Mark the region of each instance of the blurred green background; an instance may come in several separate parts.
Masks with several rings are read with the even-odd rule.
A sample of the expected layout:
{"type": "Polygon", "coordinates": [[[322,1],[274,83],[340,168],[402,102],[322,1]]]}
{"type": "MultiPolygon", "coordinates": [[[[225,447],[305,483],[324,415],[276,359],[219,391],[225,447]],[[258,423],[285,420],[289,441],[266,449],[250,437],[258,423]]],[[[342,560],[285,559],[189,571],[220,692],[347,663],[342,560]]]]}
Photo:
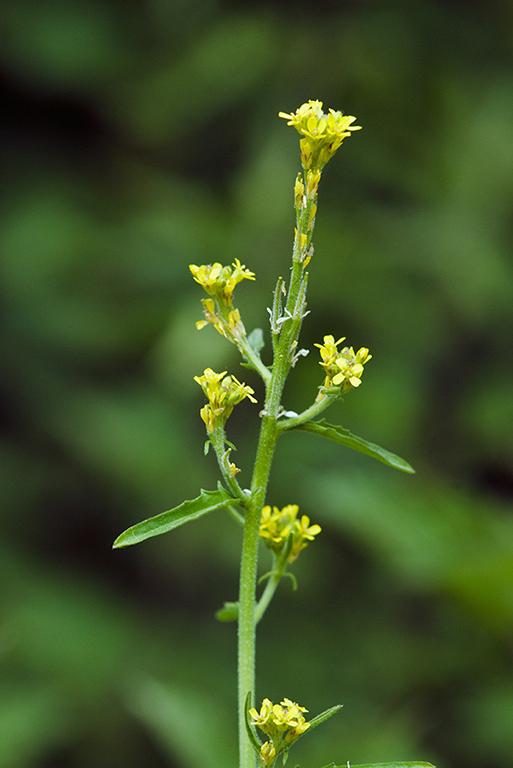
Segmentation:
{"type": "MultiPolygon", "coordinates": [[[[211,328],[195,332],[202,295],[187,265],[241,260],[258,275],[236,291],[247,328],[265,324],[277,274],[287,274],[294,222],[292,188],[299,166],[298,135],[276,116],[312,98],[356,116],[363,130],[346,141],[323,175],[303,345],[311,349],[328,332],[372,351],[363,386],[327,417],[407,458],[418,471],[410,477],[310,435],[290,435],[280,443],[268,501],[278,505],[297,503],[324,531],[297,562],[298,592],[284,584],[260,629],[258,699],[290,697],[316,713],[338,702],[343,711],[296,748],[293,765],[425,759],[445,768],[507,768],[512,760],[513,480],[512,314],[513,310],[513,2],[288,0],[3,0],[0,6],[1,64],[1,328],[0,768],[224,768],[235,765],[235,628],[212,618],[224,600],[236,599],[240,532],[223,512],[131,549],[111,552],[111,542],[124,528],[216,485],[215,459],[203,456],[202,393],[191,378],[206,368],[225,369],[262,390],[231,347],[211,328]]],[[[249,484],[259,408],[244,403],[229,420],[243,484],[249,484]]],[[[322,377],[315,353],[299,362],[287,391],[286,407],[298,410],[309,404],[322,377]]]]}

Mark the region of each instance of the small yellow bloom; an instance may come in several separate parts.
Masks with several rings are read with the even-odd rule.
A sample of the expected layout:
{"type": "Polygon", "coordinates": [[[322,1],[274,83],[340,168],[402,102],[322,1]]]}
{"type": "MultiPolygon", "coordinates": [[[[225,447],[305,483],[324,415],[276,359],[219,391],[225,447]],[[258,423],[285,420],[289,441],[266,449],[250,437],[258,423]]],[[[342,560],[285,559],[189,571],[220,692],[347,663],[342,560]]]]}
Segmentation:
{"type": "Polygon", "coordinates": [[[262,510],[262,514],[260,528],[260,535],[266,542],[269,546],[278,545],[279,550],[285,542],[295,522],[299,508],[297,505],[287,505],[281,511],[276,507],[265,506],[262,510]]]}
{"type": "Polygon", "coordinates": [[[319,349],[322,360],[320,364],[326,372],[325,387],[342,385],[342,392],[346,392],[353,388],[360,386],[363,367],[372,357],[367,348],[362,348],[355,354],[353,347],[345,347],[339,352],[338,347],[346,338],[342,337],[336,341],[332,335],[324,336],[324,345],[315,344],[319,349]]]}
{"type": "Polygon", "coordinates": [[[354,116],[344,115],[339,111],[329,109],[327,114],[323,112],[323,105],[321,101],[310,101],[302,105],[295,113],[288,113],[280,112],[279,116],[287,120],[287,125],[295,127],[302,137],[300,141],[303,169],[308,170],[320,171],[340,146],[344,138],[351,135],[351,131],[360,130],[361,126],[352,125],[356,119],[354,116]]]}
{"type": "Polygon", "coordinates": [[[310,520],[308,516],[302,515],[301,521],[297,521],[295,526],[293,544],[288,560],[291,562],[297,558],[302,550],[306,547],[309,541],[313,541],[316,535],[321,532],[321,528],[318,524],[310,525],[310,520]]]}
{"type": "Polygon", "coordinates": [[[202,376],[197,376],[193,378],[201,387],[209,402],[200,410],[200,414],[207,427],[207,431],[210,435],[217,426],[223,426],[235,406],[247,397],[254,403],[258,402],[252,397],[254,390],[250,387],[240,382],[233,376],[226,376],[226,370],[218,374],[208,367],[202,376]]]}
{"type": "Polygon", "coordinates": [[[340,358],[334,362],[340,370],[332,379],[332,383],[336,386],[342,385],[342,392],[348,391],[352,387],[356,388],[360,386],[363,369],[364,364],[372,358],[367,348],[362,348],[355,354],[353,347],[347,347],[342,350],[340,358]]]}
{"type": "MultiPolygon", "coordinates": [[[[305,719],[303,713],[307,712],[307,709],[288,699],[284,699],[280,704],[274,705],[267,697],[263,701],[260,713],[255,709],[249,710],[253,720],[252,725],[256,725],[269,737],[277,753],[281,745],[289,744],[307,730],[310,725],[305,719]]],[[[272,750],[267,746],[266,755],[272,750]]]]}
{"type": "Polygon", "coordinates": [[[287,505],[281,510],[276,507],[265,506],[262,510],[262,515],[259,533],[265,544],[277,553],[281,552],[291,537],[290,550],[287,559],[288,564],[293,562],[307,545],[309,541],[313,541],[316,535],[321,532],[321,528],[318,524],[310,525],[310,519],[304,514],[299,521],[297,517],[300,508],[296,505],[287,505]]]}
{"type": "Polygon", "coordinates": [[[345,337],[341,337],[336,342],[332,335],[326,335],[323,339],[324,344],[315,344],[319,349],[322,360],[320,364],[325,370],[327,375],[329,375],[335,364],[336,359],[339,357],[338,346],[341,342],[345,340],[345,337]]]}
{"type": "Polygon", "coordinates": [[[193,264],[189,265],[189,268],[195,281],[199,283],[209,295],[215,295],[218,280],[223,268],[220,263],[215,263],[212,265],[207,265],[197,266],[193,264]]]}
{"type": "Polygon", "coordinates": [[[199,283],[209,295],[214,296],[218,301],[226,306],[231,306],[235,287],[240,282],[245,279],[255,280],[255,274],[240,263],[239,259],[235,259],[232,265],[224,267],[218,263],[211,265],[203,265],[199,266],[192,264],[189,267],[195,281],[199,283]]]}
{"type": "Polygon", "coordinates": [[[268,698],[264,698],[259,712],[254,708],[250,709],[249,713],[253,719],[253,725],[257,725],[266,734],[268,725],[272,721],[273,709],[273,703],[268,698]]]}

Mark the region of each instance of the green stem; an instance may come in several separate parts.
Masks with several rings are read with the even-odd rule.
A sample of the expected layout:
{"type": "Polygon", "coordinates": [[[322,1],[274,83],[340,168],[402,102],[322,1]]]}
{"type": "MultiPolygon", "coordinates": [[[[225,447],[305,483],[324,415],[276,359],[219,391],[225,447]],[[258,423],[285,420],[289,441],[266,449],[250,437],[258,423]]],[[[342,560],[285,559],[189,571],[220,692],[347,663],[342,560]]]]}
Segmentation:
{"type": "Polygon", "coordinates": [[[265,416],[262,424],[253,477],[251,498],[246,507],[240,576],[238,629],[238,679],[240,768],[255,768],[255,754],[246,732],[245,719],[245,704],[248,692],[255,694],[255,662],[256,624],[255,619],[256,591],[260,520],[277,436],[276,417],[265,416]]]}
{"type": "Polygon", "coordinates": [[[230,473],[229,451],[226,447],[226,440],[224,427],[218,425],[209,436],[216,455],[217,461],[225,483],[235,496],[242,500],[245,500],[245,495],[238,483],[234,475],[230,473]]]}
{"type": "Polygon", "coordinates": [[[255,624],[258,624],[265,612],[273,597],[281,577],[277,572],[273,572],[269,576],[264,590],[257,604],[255,612],[255,624]]]}
{"type": "Polygon", "coordinates": [[[246,732],[245,719],[245,703],[249,691],[255,698],[256,592],[260,521],[278,434],[278,418],[283,390],[291,364],[291,352],[300,330],[302,315],[302,303],[297,301],[303,281],[301,271],[295,271],[288,293],[294,296],[291,306],[300,308],[284,326],[275,354],[271,378],[267,390],[262,422],[256,456],[249,500],[246,505],[246,510],[241,562],[239,596],[238,641],[238,692],[240,768],[255,768],[255,754],[246,732]]]}
{"type": "Polygon", "coordinates": [[[239,339],[238,344],[241,351],[246,358],[248,362],[260,375],[265,383],[268,384],[271,378],[271,373],[267,367],[263,363],[258,354],[255,353],[248,342],[246,337],[239,339]]]}
{"type": "Polygon", "coordinates": [[[266,587],[261,595],[255,610],[255,624],[259,623],[271,601],[279,583],[286,574],[292,579],[295,589],[296,581],[294,577],[286,572],[288,555],[290,552],[290,547],[285,547],[284,551],[278,558],[273,552],[273,568],[267,579],[266,587]]]}
{"type": "Polygon", "coordinates": [[[238,632],[238,697],[240,768],[255,768],[256,756],[246,731],[245,714],[246,699],[250,691],[255,702],[256,596],[259,532],[262,508],[265,503],[266,492],[277,439],[279,434],[278,421],[284,385],[292,363],[305,309],[306,274],[304,270],[306,254],[301,237],[302,233],[307,234],[307,246],[310,242],[312,231],[310,212],[316,198],[312,197],[297,219],[297,230],[293,251],[291,280],[285,305],[285,318],[279,336],[274,345],[274,357],[271,375],[263,375],[266,386],[266,397],[253,474],[250,497],[245,505],[246,509],[240,572],[238,632]]]}
{"type": "Polygon", "coordinates": [[[307,409],[296,416],[291,417],[287,419],[282,419],[278,426],[280,434],[288,429],[292,429],[316,417],[332,404],[340,395],[340,390],[339,389],[332,395],[326,395],[314,403],[307,409]]]}

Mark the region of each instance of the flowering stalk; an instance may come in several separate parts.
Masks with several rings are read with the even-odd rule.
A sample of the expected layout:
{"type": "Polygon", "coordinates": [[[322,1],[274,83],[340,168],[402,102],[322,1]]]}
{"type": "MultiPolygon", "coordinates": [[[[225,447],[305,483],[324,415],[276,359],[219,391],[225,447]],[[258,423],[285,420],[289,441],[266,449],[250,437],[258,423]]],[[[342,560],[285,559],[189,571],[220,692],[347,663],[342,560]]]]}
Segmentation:
{"type": "MultiPolygon", "coordinates": [[[[258,533],[276,442],[280,432],[278,422],[282,405],[282,395],[288,373],[297,360],[298,339],[306,308],[306,292],[308,276],[305,269],[313,254],[311,242],[315,220],[317,193],[322,168],[349,133],[346,127],[355,120],[330,110],[329,117],[323,115],[321,102],[310,102],[293,115],[279,113],[304,136],[301,142],[304,179],[298,178],[295,185],[296,230],[293,247],[291,279],[282,316],[278,313],[281,305],[281,284],[277,286],[273,311],[274,354],[271,377],[266,383],[266,396],[252,480],[250,501],[247,505],[240,572],[238,649],[239,671],[239,732],[240,768],[254,768],[254,754],[246,733],[245,716],[247,693],[255,690],[255,639],[256,619],[260,618],[266,606],[263,602],[255,620],[256,588],[259,538],[258,533]]],[[[267,592],[267,598],[272,597],[272,585],[267,592]]]]}
{"type": "Polygon", "coordinates": [[[238,699],[240,768],[255,768],[255,761],[272,768],[280,754],[284,762],[293,743],[340,709],[337,705],[307,722],[304,716],[306,709],[286,698],[278,706],[265,698],[259,713],[249,703],[255,690],[255,655],[256,627],[269,605],[281,579],[289,575],[296,586],[295,579],[288,569],[321,529],[291,503],[280,509],[266,505],[266,493],[278,436],[290,430],[301,429],[345,445],[406,472],[413,472],[408,463],[393,454],[352,434],[346,429],[315,419],[333,402],[361,385],[364,367],[371,357],[367,348],[339,347],[345,339],[326,335],[319,347],[324,380],[312,405],[299,414],[283,410],[282,399],[285,382],[291,369],[305,352],[298,347],[301,326],[306,314],[307,267],[313,256],[312,238],[316,217],[318,188],[324,166],[348,136],[360,127],[352,125],[356,118],[331,110],[325,115],[320,101],[309,101],[292,114],[278,113],[299,132],[303,174],[298,175],[294,188],[296,219],[290,283],[287,290],[283,278],[277,280],[270,317],[273,357],[272,366],[266,367],[260,356],[264,335],[258,329],[248,336],[239,311],[233,304],[235,287],[244,280],[254,280],[256,276],[236,259],[231,266],[213,265],[189,265],[194,280],[202,286],[209,298],[202,300],[204,319],[196,323],[198,330],[210,324],[225,338],[238,347],[246,366],[261,375],[265,388],[262,418],[250,488],[243,491],[236,478],[240,470],[231,460],[232,445],[226,437],[225,426],[234,408],[245,398],[256,404],[253,389],[225,371],[218,373],[209,368],[195,378],[208,401],[199,411],[207,432],[206,450],[212,444],[224,484],[219,483],[217,491],[202,491],[200,496],[129,528],[116,539],[114,547],[127,546],[167,531],[214,510],[225,509],[243,526],[238,603],[227,603],[217,614],[220,620],[238,620],[238,699]],[[261,541],[272,551],[272,569],[260,580],[268,580],[257,602],[258,555],[261,541]],[[266,735],[263,744],[256,736],[255,725],[266,735]]]}

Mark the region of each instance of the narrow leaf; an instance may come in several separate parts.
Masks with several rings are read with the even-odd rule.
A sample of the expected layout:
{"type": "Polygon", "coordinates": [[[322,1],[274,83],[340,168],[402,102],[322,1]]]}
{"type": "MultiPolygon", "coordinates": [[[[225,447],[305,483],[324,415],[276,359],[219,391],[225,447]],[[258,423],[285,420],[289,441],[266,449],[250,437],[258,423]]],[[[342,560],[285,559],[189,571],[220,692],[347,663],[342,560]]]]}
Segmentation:
{"type": "Polygon", "coordinates": [[[338,425],[331,425],[323,419],[318,421],[308,421],[295,427],[291,428],[310,432],[332,440],[352,449],[367,455],[380,461],[387,465],[408,473],[414,473],[415,471],[410,464],[398,456],[377,445],[367,441],[353,434],[348,430],[338,425]]]}
{"type": "Polygon", "coordinates": [[[250,720],[251,697],[252,697],[251,691],[248,693],[246,698],[244,711],[245,715],[245,722],[247,734],[250,741],[255,752],[259,755],[262,744],[257,738],[254,728],[250,720]]]}
{"type": "Polygon", "coordinates": [[[309,722],[309,728],[294,739],[294,743],[295,743],[306,734],[309,734],[314,728],[318,726],[324,722],[339,711],[344,705],[336,705],[319,714],[310,721],[309,722]]]}
{"type": "Polygon", "coordinates": [[[315,727],[319,725],[328,719],[340,710],[344,705],[336,705],[319,714],[310,721],[310,728],[307,730],[310,731],[315,727]]]}
{"type": "Polygon", "coordinates": [[[208,513],[231,504],[237,504],[238,500],[234,498],[219,484],[217,491],[208,491],[202,490],[200,496],[192,500],[185,501],[177,507],[154,516],[130,527],[118,536],[114,543],[112,548],[120,548],[136,544],[149,538],[165,533],[190,521],[195,520],[208,513]]]}
{"type": "Polygon", "coordinates": [[[436,768],[431,763],[414,761],[412,762],[398,762],[374,764],[362,764],[354,765],[349,763],[349,762],[342,765],[335,765],[333,763],[323,768],[348,768],[349,765],[352,768],[436,768]]]}

